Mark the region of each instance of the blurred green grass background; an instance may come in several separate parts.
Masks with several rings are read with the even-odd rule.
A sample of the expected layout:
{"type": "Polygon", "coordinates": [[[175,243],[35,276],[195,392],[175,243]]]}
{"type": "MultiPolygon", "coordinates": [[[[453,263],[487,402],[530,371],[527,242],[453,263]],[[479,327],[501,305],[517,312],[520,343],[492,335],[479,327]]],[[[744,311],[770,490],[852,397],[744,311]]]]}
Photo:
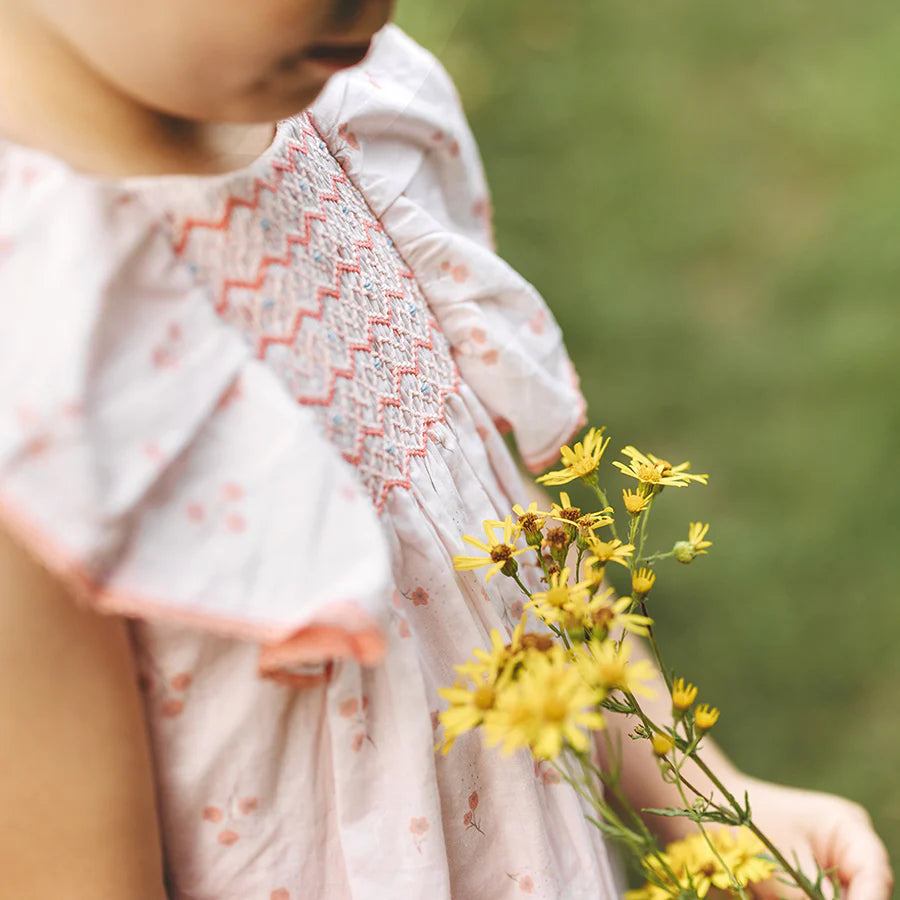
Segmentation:
{"type": "MultiPolygon", "coordinates": [[[[756,3],[497,0],[451,4],[443,0],[403,0],[399,22],[443,59],[457,83],[482,151],[493,192],[500,252],[542,291],[560,321],[582,379],[593,424],[607,424],[616,450],[628,442],[711,475],[710,487],[667,492],[654,529],[660,545],[685,534],[687,520],[710,521],[714,549],[691,567],[661,568],[654,610],[671,661],[724,711],[716,736],[741,767],[761,777],[844,794],[866,805],[900,869],[900,606],[897,550],[900,486],[897,446],[900,432],[900,8],[884,0],[786,0],[756,3]]],[[[617,496],[626,479],[608,467],[606,479],[617,496]]]]}

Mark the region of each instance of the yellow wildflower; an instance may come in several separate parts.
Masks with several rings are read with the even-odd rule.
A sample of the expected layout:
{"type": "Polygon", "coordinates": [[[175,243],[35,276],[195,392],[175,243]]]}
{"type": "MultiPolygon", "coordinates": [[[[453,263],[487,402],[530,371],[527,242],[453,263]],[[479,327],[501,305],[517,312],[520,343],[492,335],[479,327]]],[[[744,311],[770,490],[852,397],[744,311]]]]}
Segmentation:
{"type": "Polygon", "coordinates": [[[514,630],[509,644],[504,644],[502,636],[496,628],[490,631],[491,650],[487,651],[477,647],[472,651],[475,659],[464,664],[453,666],[457,671],[470,677],[474,680],[485,679],[491,683],[496,682],[507,669],[509,663],[517,661],[525,649],[524,632],[526,621],[523,617],[514,630]]]}
{"type": "Polygon", "coordinates": [[[715,725],[719,718],[721,712],[716,708],[710,708],[708,704],[701,704],[695,709],[694,722],[699,731],[708,731],[715,725]]]}
{"type": "Polygon", "coordinates": [[[484,580],[488,581],[495,575],[509,565],[516,566],[514,557],[526,552],[528,548],[515,548],[515,527],[509,515],[502,524],[489,521],[483,522],[488,544],[468,535],[463,536],[464,541],[487,554],[487,557],[457,556],[453,558],[454,568],[458,570],[471,570],[486,566],[491,566],[484,580]],[[494,529],[502,525],[503,529],[502,541],[497,539],[494,529]]]}
{"type": "Polygon", "coordinates": [[[625,641],[617,648],[615,641],[594,639],[576,647],[576,663],[587,681],[598,688],[606,690],[618,689],[634,694],[640,694],[649,698],[655,697],[655,691],[642,682],[653,680],[656,672],[649,660],[642,659],[635,662],[630,662],[631,645],[625,641]]]}
{"type": "Polygon", "coordinates": [[[650,569],[646,567],[642,567],[632,574],[632,588],[635,595],[639,598],[641,598],[648,594],[653,587],[656,579],[655,573],[650,569]]]}
{"type": "MultiPolygon", "coordinates": [[[[757,837],[747,828],[741,828],[733,831],[722,829],[715,835],[714,842],[738,883],[742,886],[767,880],[776,870],[775,862],[765,857],[767,849],[757,837]]],[[[713,876],[713,884],[717,887],[725,889],[731,885],[726,873],[722,872],[717,877],[713,876]]]]}
{"type": "Polygon", "coordinates": [[[674,710],[683,712],[688,709],[695,701],[698,693],[698,688],[689,683],[685,684],[684,678],[679,678],[674,681],[672,689],[672,703],[674,710]]]}
{"type": "Polygon", "coordinates": [[[708,547],[712,546],[712,542],[704,540],[709,528],[708,524],[704,525],[699,522],[689,524],[689,534],[688,541],[693,547],[696,554],[705,554],[708,547]]]}
{"type": "Polygon", "coordinates": [[[588,547],[593,556],[587,561],[595,565],[604,565],[608,562],[613,562],[628,567],[628,558],[633,554],[635,547],[631,544],[623,544],[621,540],[616,539],[606,542],[595,538],[589,542],[588,547]]]}
{"type": "Polygon", "coordinates": [[[485,736],[489,745],[501,744],[501,751],[507,755],[527,745],[536,757],[549,759],[559,755],[565,742],[580,752],[588,749],[589,741],[586,731],[601,730],[605,724],[602,714],[596,708],[603,695],[585,682],[577,668],[571,664],[563,648],[556,646],[546,653],[528,652],[516,680],[498,696],[496,707],[484,721],[485,736]]]}
{"type": "Polygon", "coordinates": [[[709,527],[708,523],[706,526],[698,522],[689,524],[689,535],[687,541],[678,541],[673,547],[675,558],[680,562],[686,564],[691,562],[699,555],[706,555],[708,547],[712,546],[712,542],[704,540],[709,527]]]}
{"type": "Polygon", "coordinates": [[[575,443],[573,447],[566,446],[560,447],[562,470],[550,472],[536,479],[540,483],[554,486],[566,484],[579,478],[590,480],[597,477],[594,474],[600,463],[601,458],[611,438],[603,439],[604,428],[591,428],[585,436],[582,442],[575,443]]]}
{"type": "Polygon", "coordinates": [[[667,735],[660,733],[655,733],[651,740],[652,748],[655,755],[659,757],[664,757],[673,749],[674,745],[672,738],[667,735]]]}
{"type": "Polygon", "coordinates": [[[649,454],[645,455],[632,446],[627,446],[621,452],[632,461],[627,465],[616,460],[612,463],[625,474],[636,479],[641,484],[648,485],[654,490],[666,486],[686,487],[692,480],[706,485],[709,475],[698,475],[688,472],[691,463],[687,462],[674,466],[667,461],[649,454]]]}
{"type": "Polygon", "coordinates": [[[608,589],[602,597],[602,605],[594,609],[591,615],[590,627],[594,629],[601,638],[619,629],[642,636],[647,636],[649,632],[648,627],[653,624],[653,620],[646,616],[627,612],[635,601],[630,597],[620,598],[613,603],[609,598],[614,590],[608,589]]]}
{"type": "Polygon", "coordinates": [[[530,545],[539,545],[541,532],[546,522],[548,514],[538,510],[536,501],[532,501],[526,510],[519,504],[513,505],[513,511],[517,517],[517,526],[530,545]]]}
{"type": "Polygon", "coordinates": [[[438,689],[438,695],[450,702],[450,707],[439,714],[439,719],[444,728],[444,736],[441,745],[442,753],[447,754],[458,736],[479,726],[484,720],[485,714],[494,707],[497,697],[497,692],[494,686],[485,679],[474,682],[474,686],[469,687],[459,681],[451,688],[438,689]]]}
{"type": "Polygon", "coordinates": [[[611,506],[597,512],[583,514],[580,508],[572,505],[569,495],[565,492],[560,492],[560,504],[553,503],[549,515],[551,519],[561,522],[568,527],[594,528],[609,524],[614,520],[606,514],[613,511],[611,506]]]}
{"type": "Polygon", "coordinates": [[[623,498],[625,509],[630,515],[635,516],[647,509],[652,501],[653,497],[653,493],[644,494],[623,489],[623,498]]]}
{"type": "MultiPolygon", "coordinates": [[[[583,581],[572,585],[568,584],[570,571],[567,567],[562,570],[549,576],[548,591],[533,593],[530,601],[525,604],[525,608],[533,609],[536,615],[549,623],[560,623],[567,628],[578,627],[579,621],[593,612],[590,592],[591,582],[583,581]]],[[[601,600],[597,608],[602,604],[601,600]]]]}
{"type": "Polygon", "coordinates": [[[661,860],[655,855],[644,857],[643,866],[654,878],[638,890],[626,893],[625,900],[663,900],[684,894],[705,898],[712,887],[728,890],[734,888],[728,870],[721,865],[723,861],[741,886],[767,880],[776,870],[775,864],[761,857],[765,849],[747,829],[732,831],[722,828],[714,830],[707,828],[707,836],[715,848],[713,852],[703,835],[698,833],[667,846],[661,860]]]}

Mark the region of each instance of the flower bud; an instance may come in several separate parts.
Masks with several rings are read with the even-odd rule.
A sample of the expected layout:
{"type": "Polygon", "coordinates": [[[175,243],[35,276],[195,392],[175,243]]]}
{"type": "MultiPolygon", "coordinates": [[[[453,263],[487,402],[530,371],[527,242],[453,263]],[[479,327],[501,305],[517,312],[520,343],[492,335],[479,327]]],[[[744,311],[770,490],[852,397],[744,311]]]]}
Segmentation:
{"type": "Polygon", "coordinates": [[[660,757],[664,757],[674,748],[674,741],[668,736],[664,734],[658,733],[653,736],[651,742],[653,751],[656,756],[660,757]]]}
{"type": "Polygon", "coordinates": [[[675,559],[680,563],[685,564],[689,564],[695,559],[697,554],[693,545],[686,541],[678,541],[673,547],[675,559]]]}

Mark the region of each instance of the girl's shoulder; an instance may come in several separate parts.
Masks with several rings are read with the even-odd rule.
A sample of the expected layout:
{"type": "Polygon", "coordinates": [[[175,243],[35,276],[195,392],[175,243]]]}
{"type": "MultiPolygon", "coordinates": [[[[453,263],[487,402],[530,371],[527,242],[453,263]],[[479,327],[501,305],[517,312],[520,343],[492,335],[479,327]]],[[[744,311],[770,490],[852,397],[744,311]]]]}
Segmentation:
{"type": "Polygon", "coordinates": [[[260,670],[278,679],[320,677],[323,663],[337,655],[373,662],[383,651],[380,623],[390,585],[386,545],[373,509],[357,487],[354,473],[317,431],[309,410],[295,404],[275,373],[254,355],[240,333],[217,316],[206,290],[174,250],[164,214],[154,213],[138,191],[72,173],[61,163],[15,148],[3,152],[0,194],[0,524],[86,603],[103,611],[179,624],[260,644],[260,670]],[[352,521],[360,541],[350,556],[344,553],[346,521],[352,521]]]}

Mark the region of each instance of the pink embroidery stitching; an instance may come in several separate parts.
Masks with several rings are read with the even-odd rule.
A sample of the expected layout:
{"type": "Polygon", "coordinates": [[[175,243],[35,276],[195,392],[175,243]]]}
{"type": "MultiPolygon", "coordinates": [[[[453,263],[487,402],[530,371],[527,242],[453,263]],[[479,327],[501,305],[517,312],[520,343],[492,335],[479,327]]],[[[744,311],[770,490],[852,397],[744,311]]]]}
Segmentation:
{"type": "MultiPolygon", "coordinates": [[[[424,456],[434,426],[443,420],[446,397],[458,390],[458,375],[448,343],[432,315],[410,270],[358,191],[329,152],[308,115],[285,127],[294,128],[282,158],[272,162],[269,174],[248,184],[249,196],[229,196],[221,213],[209,218],[184,214],[175,225],[174,249],[211,288],[217,313],[243,332],[256,351],[280,377],[297,402],[313,408],[326,435],[358,470],[379,514],[394,486],[409,489],[412,458],[424,456]],[[270,221],[290,221],[279,204],[290,203],[296,227],[292,232],[270,227],[270,221]],[[233,253],[225,247],[242,246],[251,252],[233,253]]],[[[460,282],[470,275],[465,265],[447,266],[452,278],[460,282]]],[[[339,135],[351,148],[356,138],[346,125],[339,135]]]]}

